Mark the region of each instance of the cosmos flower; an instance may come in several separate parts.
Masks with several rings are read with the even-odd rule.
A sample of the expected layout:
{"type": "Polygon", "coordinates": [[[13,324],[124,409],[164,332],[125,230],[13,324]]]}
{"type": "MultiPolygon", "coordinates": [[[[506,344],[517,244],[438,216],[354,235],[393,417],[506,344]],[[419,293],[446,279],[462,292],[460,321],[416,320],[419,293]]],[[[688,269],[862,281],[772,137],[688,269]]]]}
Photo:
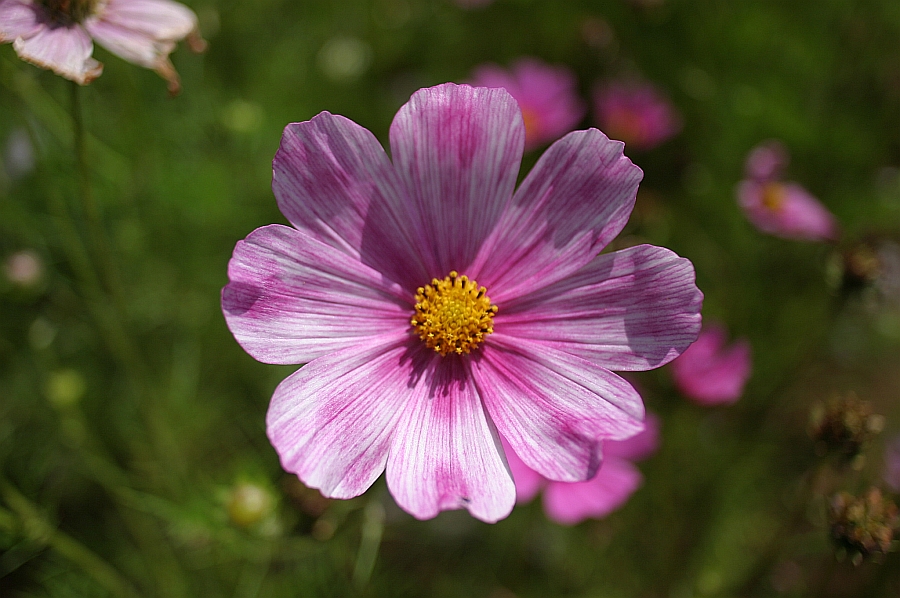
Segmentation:
{"type": "Polygon", "coordinates": [[[674,381],[681,393],[698,404],[707,405],[729,404],[739,400],[751,372],[751,349],[749,343],[743,338],[726,347],[727,334],[722,326],[710,324],[704,327],[695,343],[690,346],[683,354],[672,362],[670,367],[674,381]]]}
{"type": "Polygon", "coordinates": [[[659,443],[659,420],[651,414],[647,414],[645,429],[627,440],[610,440],[603,443],[603,464],[592,479],[581,482],[557,482],[548,480],[527,466],[504,441],[504,448],[514,478],[518,503],[529,503],[543,488],[543,507],[548,518],[563,525],[574,525],[588,518],[602,518],[622,506],[641,485],[642,475],[633,462],[647,458],[656,451],[659,443]]]}
{"type": "Polygon", "coordinates": [[[586,108],[577,93],[577,83],[574,73],[565,66],[553,66],[532,58],[521,58],[508,71],[494,64],[487,64],[477,67],[473,73],[472,84],[478,86],[504,88],[516,99],[522,112],[526,132],[525,147],[526,151],[534,149],[554,140],[571,131],[584,116],[586,108]]]}
{"type": "Polygon", "coordinates": [[[748,155],[745,165],[745,179],[739,183],[737,190],[738,202],[748,219],[762,232],[789,239],[810,241],[837,240],[839,227],[835,218],[820,202],[801,186],[795,183],[782,181],[782,174],[789,158],[783,146],[777,142],[766,142],[753,149],[748,155]]]}
{"type": "Polygon", "coordinates": [[[651,84],[631,81],[619,81],[596,87],[594,93],[594,106],[596,119],[602,130],[612,138],[624,141],[628,148],[642,151],[655,148],[679,132],[681,128],[681,118],[666,97],[651,84]]]}
{"type": "Polygon", "coordinates": [[[180,91],[179,78],[168,57],[175,48],[176,42],[186,37],[193,50],[202,50],[205,44],[198,34],[196,14],[182,4],[168,0],[0,0],[0,43],[11,42],[19,58],[83,85],[90,83],[102,73],[103,65],[93,58],[93,39],[106,49],[128,61],[153,70],[168,81],[170,94],[180,91]]]}
{"type": "Polygon", "coordinates": [[[478,519],[496,522],[514,507],[515,489],[499,439],[502,434],[526,465],[552,480],[581,481],[592,478],[600,464],[602,441],[629,438],[641,430],[644,411],[639,394],[612,370],[645,370],[671,361],[697,337],[702,299],[690,262],[663,248],[644,245],[598,256],[599,251],[622,230],[632,209],[642,172],[622,155],[622,146],[596,130],[572,132],[551,146],[515,191],[525,132],[519,105],[505,90],[446,84],[416,92],[397,114],[390,130],[391,160],[373,135],[348,119],[323,112],[309,121],[287,126],[273,164],[273,189],[280,208],[292,226],[270,225],[255,230],[235,247],[222,297],[223,312],[234,337],[252,357],[270,364],[306,364],[277,387],[267,415],[267,432],[286,469],[331,499],[359,496],[386,470],[387,486],[398,504],[417,518],[433,518],[440,510],[466,508],[478,519]]]}

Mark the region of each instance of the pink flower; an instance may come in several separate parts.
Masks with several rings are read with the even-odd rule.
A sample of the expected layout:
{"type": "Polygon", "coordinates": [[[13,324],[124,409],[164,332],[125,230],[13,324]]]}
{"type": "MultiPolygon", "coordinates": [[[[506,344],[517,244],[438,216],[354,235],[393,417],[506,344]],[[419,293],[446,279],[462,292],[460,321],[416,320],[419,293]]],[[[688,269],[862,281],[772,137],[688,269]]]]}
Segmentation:
{"type": "Polygon", "coordinates": [[[586,108],[577,94],[577,81],[571,70],[563,66],[552,66],[533,58],[524,58],[517,61],[509,71],[491,63],[475,68],[472,84],[478,86],[504,88],[516,99],[521,109],[525,127],[525,150],[531,150],[555,140],[572,130],[584,116],[586,108]]]}
{"type": "Polygon", "coordinates": [[[739,340],[726,348],[726,332],[723,327],[716,325],[706,325],[700,334],[698,339],[679,357],[672,362],[671,367],[673,379],[679,390],[687,397],[702,405],[730,404],[738,400],[751,373],[751,349],[749,343],[744,339],[739,340]]]}
{"type": "Polygon", "coordinates": [[[643,431],[625,440],[610,440],[603,443],[603,464],[593,478],[582,482],[562,482],[550,481],[527,466],[504,440],[504,449],[516,484],[517,502],[522,503],[530,502],[542,488],[544,512],[551,520],[564,525],[574,525],[588,518],[602,518],[622,506],[641,485],[642,475],[632,462],[649,457],[657,450],[659,439],[659,421],[654,415],[648,413],[643,431]]]}
{"type": "Polygon", "coordinates": [[[93,47],[92,39],[111,52],[131,62],[154,70],[168,81],[170,92],[174,94],[180,90],[179,78],[168,57],[179,40],[189,36],[189,44],[196,50],[202,50],[204,43],[197,32],[197,16],[182,4],[168,0],[0,0],[0,43],[12,42],[18,56],[26,61],[83,85],[90,83],[102,73],[103,66],[92,57],[93,47]]]}
{"type": "Polygon", "coordinates": [[[782,182],[781,178],[783,170],[789,159],[786,150],[777,142],[766,142],[753,149],[748,156],[745,166],[747,178],[739,183],[737,190],[738,202],[748,219],[761,231],[784,238],[809,241],[836,240],[839,233],[839,227],[835,218],[820,202],[801,186],[792,182],[782,182]]]}
{"type": "Polygon", "coordinates": [[[669,101],[652,84],[632,82],[615,82],[595,88],[594,97],[595,114],[601,129],[614,139],[621,139],[628,147],[638,150],[648,150],[658,146],[679,132],[681,128],[681,119],[669,101]]]}
{"type": "Polygon", "coordinates": [[[603,440],[629,438],[642,428],[643,406],[637,391],[610,370],[642,370],[666,364],[697,338],[702,298],[690,262],[666,249],[644,245],[598,256],[600,250],[622,230],[632,209],[642,172],[622,155],[622,146],[596,130],[573,132],[551,146],[515,191],[525,134],[520,108],[507,91],[446,84],[418,91],[398,112],[390,129],[390,159],[371,132],[345,118],[322,112],[310,121],[288,125],[273,164],[273,187],[280,209],[293,226],[271,225],[256,230],[236,246],[221,299],[225,318],[238,343],[256,359],[273,364],[306,364],[277,387],[267,415],[268,434],[286,469],[331,499],[359,496],[385,471],[389,490],[401,507],[420,519],[434,517],[440,510],[465,508],[484,521],[505,518],[515,503],[515,490],[498,437],[502,434],[526,464],[551,480],[589,480],[599,467],[603,440]]]}

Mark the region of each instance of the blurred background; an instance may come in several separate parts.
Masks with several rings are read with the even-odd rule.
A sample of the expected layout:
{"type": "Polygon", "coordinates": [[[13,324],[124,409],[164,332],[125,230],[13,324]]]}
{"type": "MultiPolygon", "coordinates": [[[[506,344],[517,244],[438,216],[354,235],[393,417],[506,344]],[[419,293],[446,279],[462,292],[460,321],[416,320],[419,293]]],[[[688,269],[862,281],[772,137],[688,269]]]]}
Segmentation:
{"type": "Polygon", "coordinates": [[[182,44],[171,57],[184,83],[181,95],[171,99],[161,78],[96,47],[105,73],[81,92],[90,191],[99,209],[101,237],[92,236],[73,155],[72,83],[18,60],[10,44],[0,48],[0,595],[15,597],[159,596],[164,597],[392,596],[483,597],[897,596],[900,591],[900,555],[891,553],[900,478],[900,171],[900,4],[896,0],[722,1],[708,0],[474,0],[189,1],[210,47],[194,55],[182,44]],[[484,64],[512,73],[525,57],[570,80],[571,122],[531,144],[522,167],[525,174],[548,144],[569,130],[595,126],[626,142],[625,152],[645,173],[634,214],[616,247],[647,241],[692,259],[705,297],[704,317],[744,350],[717,369],[714,355],[676,379],[672,366],[630,377],[660,421],[658,449],[639,464],[643,485],[609,514],[564,526],[546,515],[539,497],[492,526],[455,511],[421,523],[395,506],[381,479],[362,498],[329,501],[282,470],[265,434],[264,417],[273,388],[295,368],[260,365],[239,347],[225,326],[218,300],[234,244],[258,226],[284,221],[271,194],[271,162],[284,127],[325,110],[350,117],[385,142],[395,111],[421,86],[476,80],[484,64]],[[830,233],[804,235],[762,224],[738,204],[738,184],[759,183],[762,210],[790,201],[793,180],[839,223],[830,233]],[[746,161],[751,149],[777,139],[778,167],[760,176],[746,161]],[[691,375],[734,387],[725,393],[691,389],[691,375]]]}

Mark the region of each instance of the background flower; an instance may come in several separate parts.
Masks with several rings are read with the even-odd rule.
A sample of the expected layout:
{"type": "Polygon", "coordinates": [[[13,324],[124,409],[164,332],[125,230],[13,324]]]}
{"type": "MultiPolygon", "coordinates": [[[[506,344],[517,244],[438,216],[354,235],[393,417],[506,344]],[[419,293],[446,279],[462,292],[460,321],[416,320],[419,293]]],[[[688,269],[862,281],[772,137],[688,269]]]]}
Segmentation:
{"type": "Polygon", "coordinates": [[[493,64],[484,64],[474,70],[471,84],[478,86],[504,88],[516,99],[522,111],[526,134],[525,149],[530,150],[554,140],[573,129],[584,116],[586,108],[577,93],[577,83],[574,73],[567,67],[558,65],[554,66],[532,58],[520,58],[507,70],[493,64]]]}
{"type": "Polygon", "coordinates": [[[741,396],[752,369],[750,344],[746,339],[741,339],[726,347],[727,332],[723,326],[708,323],[701,332],[697,340],[678,358],[671,363],[670,367],[675,384],[685,396],[702,405],[730,404],[738,400],[741,396]]]}
{"type": "Polygon", "coordinates": [[[836,240],[840,231],[836,219],[822,204],[799,184],[781,181],[782,172],[788,161],[787,152],[779,142],[766,142],[754,148],[748,155],[745,165],[746,179],[740,182],[737,189],[738,202],[748,219],[762,232],[789,239],[811,241],[836,240]]]}
{"type": "Polygon", "coordinates": [[[629,149],[640,150],[653,149],[679,132],[681,128],[681,119],[667,98],[652,84],[633,81],[615,81],[595,87],[593,96],[595,117],[600,127],[610,138],[622,140],[629,149]]]}
{"type": "Polygon", "coordinates": [[[197,31],[197,17],[189,8],[170,0],[107,0],[100,2],[73,0],[51,4],[30,0],[0,0],[0,43],[12,42],[17,55],[22,59],[80,84],[88,84],[102,73],[103,66],[92,57],[93,49],[92,38],[109,51],[131,62],[154,70],[167,80],[171,94],[180,91],[179,78],[168,57],[179,40],[189,36],[192,48],[199,50],[205,46],[197,31]]]}
{"type": "Polygon", "coordinates": [[[516,485],[517,503],[528,503],[543,489],[543,508],[549,519],[564,525],[574,525],[588,518],[602,518],[622,506],[641,485],[642,475],[633,462],[645,459],[656,451],[659,443],[659,420],[653,413],[647,413],[644,430],[630,438],[616,441],[610,440],[604,442],[603,447],[604,460],[596,475],[592,479],[582,482],[560,482],[548,480],[525,464],[504,439],[503,445],[516,485]]]}
{"type": "Polygon", "coordinates": [[[270,363],[308,363],[276,388],[267,417],[268,434],[286,469],[330,498],[359,496],[386,470],[387,486],[400,506],[418,518],[432,518],[441,510],[465,508],[480,520],[498,521],[514,506],[515,490],[500,448],[500,433],[524,462],[547,478],[572,482],[592,478],[599,464],[602,440],[629,438],[641,429],[644,410],[639,394],[612,370],[646,370],[671,361],[697,337],[702,299],[690,262],[665,249],[647,245],[596,255],[624,226],[633,207],[641,171],[622,155],[622,146],[595,129],[571,133],[551,146],[514,192],[525,132],[517,102],[504,90],[447,84],[418,91],[398,112],[390,131],[392,162],[372,134],[349,120],[326,113],[286,128],[274,165],[273,187],[279,206],[295,228],[274,225],[258,229],[235,247],[222,297],[223,312],[234,337],[255,358],[270,363]],[[459,321],[468,308],[487,296],[494,318],[459,321]],[[484,332],[457,345],[425,344],[428,338],[450,343],[451,327],[484,332]],[[469,282],[478,280],[464,300],[453,294],[469,282]]]}

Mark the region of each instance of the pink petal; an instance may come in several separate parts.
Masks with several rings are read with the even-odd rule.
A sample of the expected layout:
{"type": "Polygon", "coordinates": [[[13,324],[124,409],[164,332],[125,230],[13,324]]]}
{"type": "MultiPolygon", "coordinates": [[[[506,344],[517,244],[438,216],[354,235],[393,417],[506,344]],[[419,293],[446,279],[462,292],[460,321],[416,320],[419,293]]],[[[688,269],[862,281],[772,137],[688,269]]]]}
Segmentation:
{"type": "Polygon", "coordinates": [[[632,437],[621,440],[608,440],[603,443],[603,453],[606,461],[615,458],[626,459],[630,461],[638,461],[649,457],[657,451],[660,443],[660,431],[661,423],[659,417],[652,413],[648,412],[644,420],[644,429],[632,437]]]}
{"type": "Polygon", "coordinates": [[[397,426],[387,466],[387,481],[390,492],[401,507],[419,519],[433,518],[442,510],[466,508],[475,517],[488,522],[494,522],[507,516],[515,504],[515,487],[506,463],[496,429],[487,416],[463,360],[455,356],[442,357],[433,352],[423,350],[415,365],[417,377],[411,377],[405,395],[401,419],[397,426]]]}
{"type": "Polygon", "coordinates": [[[266,363],[292,364],[303,363],[340,349],[357,345],[368,338],[395,331],[410,331],[409,321],[413,312],[412,299],[395,285],[383,280],[380,274],[343,253],[291,228],[279,225],[271,225],[256,230],[237,245],[229,265],[229,283],[222,291],[222,306],[228,325],[238,342],[253,357],[266,363]]]}
{"type": "Polygon", "coordinates": [[[351,498],[364,493],[385,469],[397,423],[413,398],[411,361],[407,359],[409,338],[405,333],[370,340],[366,345],[348,348],[312,361],[284,380],[275,391],[267,415],[267,431],[285,470],[296,473],[305,484],[332,498],[351,498]]]}
{"type": "Polygon", "coordinates": [[[85,27],[97,43],[112,53],[130,62],[146,68],[154,69],[165,63],[169,54],[175,49],[175,42],[168,40],[160,40],[144,33],[124,28],[116,24],[101,20],[85,22],[85,27]]]}
{"type": "Polygon", "coordinates": [[[295,227],[369,265],[413,291],[433,277],[447,274],[437,272],[424,250],[432,243],[418,232],[416,215],[412,213],[389,159],[378,141],[369,131],[346,118],[323,112],[309,121],[288,125],[273,163],[273,189],[281,210],[295,227]]]}
{"type": "Polygon", "coordinates": [[[780,142],[772,140],[761,144],[752,149],[745,160],[745,172],[748,178],[760,181],[774,180],[779,178],[789,162],[789,156],[785,147],[780,142]]]}
{"type": "Polygon", "coordinates": [[[587,264],[624,226],[632,209],[642,172],[622,155],[623,144],[611,141],[600,131],[592,129],[570,133],[550,147],[525,179],[491,236],[484,244],[468,274],[487,288],[491,299],[498,304],[535,291],[569,276],[587,264]]]}
{"type": "Polygon", "coordinates": [[[511,199],[523,150],[524,128],[519,108],[515,101],[505,90],[478,88],[448,83],[416,92],[398,112],[391,127],[390,138],[393,161],[407,192],[410,213],[415,210],[421,237],[428,242],[417,247],[432,268],[426,281],[435,276],[440,278],[452,270],[471,275],[469,266],[511,199]]]}
{"type": "Polygon", "coordinates": [[[92,58],[93,45],[89,36],[80,26],[75,25],[68,27],[44,27],[29,38],[16,38],[13,44],[14,49],[20,58],[42,68],[48,69],[61,76],[83,85],[90,83],[102,73],[102,64],[92,58]]]}
{"type": "Polygon", "coordinates": [[[544,485],[546,480],[539,474],[527,466],[518,456],[506,440],[501,436],[502,444],[510,470],[512,474],[516,488],[516,503],[526,503],[532,500],[544,485]]]}
{"type": "Polygon", "coordinates": [[[839,233],[839,227],[835,218],[820,202],[802,187],[794,183],[762,182],[746,180],[740,183],[737,191],[739,204],[750,221],[763,232],[789,239],[812,241],[837,240],[839,233]],[[765,201],[774,194],[778,197],[774,200],[765,201]]]}
{"type": "Polygon", "coordinates": [[[690,261],[660,247],[641,245],[616,252],[600,255],[580,271],[557,283],[504,304],[490,295],[500,308],[494,320],[494,330],[513,337],[551,343],[554,347],[616,371],[645,370],[660,366],[674,359],[695,340],[700,329],[702,296],[694,281],[694,270],[690,261]]]}
{"type": "Polygon", "coordinates": [[[19,37],[26,38],[35,34],[46,25],[42,24],[39,13],[39,6],[16,0],[1,0],[0,5],[0,43],[11,42],[19,37]]]}
{"type": "Polygon", "coordinates": [[[549,519],[564,525],[574,525],[588,518],[602,518],[622,506],[641,485],[642,477],[638,469],[628,461],[609,457],[594,478],[585,482],[573,483],[551,482],[545,490],[543,499],[544,509],[549,519]]]}
{"type": "Polygon", "coordinates": [[[671,364],[673,378],[680,391],[686,396],[703,405],[731,404],[741,397],[745,385],[751,373],[751,363],[750,346],[746,340],[740,340],[728,347],[725,346],[726,334],[723,328],[716,326],[708,326],[701,333],[697,341],[671,364]]]}
{"type": "Polygon", "coordinates": [[[626,438],[640,431],[644,412],[640,396],[625,380],[592,363],[535,342],[525,342],[495,331],[480,354],[469,362],[471,371],[486,408],[501,434],[526,465],[551,480],[582,481],[593,476],[600,462],[601,439],[626,438]]]}
{"type": "Polygon", "coordinates": [[[194,12],[184,5],[170,0],[109,0],[102,9],[100,19],[107,24],[159,41],[179,41],[197,28],[197,18],[194,12]]]}

